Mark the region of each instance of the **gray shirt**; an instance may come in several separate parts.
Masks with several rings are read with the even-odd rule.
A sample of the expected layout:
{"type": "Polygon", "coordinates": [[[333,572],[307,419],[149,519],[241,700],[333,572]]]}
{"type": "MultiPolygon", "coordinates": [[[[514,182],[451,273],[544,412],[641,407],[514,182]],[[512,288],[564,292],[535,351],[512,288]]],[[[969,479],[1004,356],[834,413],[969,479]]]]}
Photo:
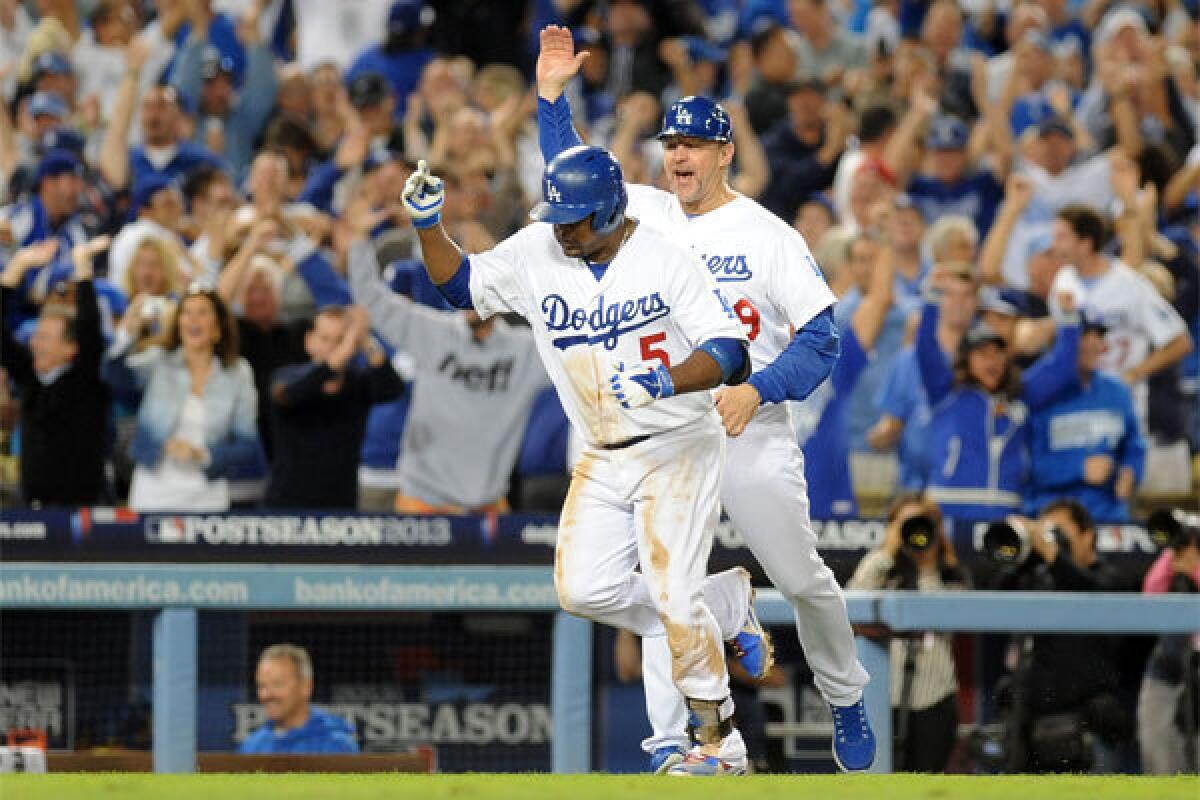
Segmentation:
{"type": "Polygon", "coordinates": [[[382,280],[372,245],[357,241],[349,254],[349,278],[354,301],[368,308],[373,328],[391,345],[411,355],[416,371],[398,464],[400,492],[432,504],[477,508],[494,502],[505,495],[534,399],[550,382],[540,362],[531,332],[498,319],[489,338],[477,342],[462,313],[428,308],[392,291],[382,280]]]}

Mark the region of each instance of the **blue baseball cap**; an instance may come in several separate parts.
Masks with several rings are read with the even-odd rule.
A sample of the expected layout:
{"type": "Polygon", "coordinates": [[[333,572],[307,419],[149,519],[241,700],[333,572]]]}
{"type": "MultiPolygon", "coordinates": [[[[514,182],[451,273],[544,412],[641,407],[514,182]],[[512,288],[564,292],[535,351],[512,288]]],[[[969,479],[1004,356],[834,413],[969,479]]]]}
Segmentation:
{"type": "Polygon", "coordinates": [[[204,80],[209,80],[221,74],[233,77],[236,71],[233,58],[212,45],[207,45],[202,53],[201,72],[204,80]]]}
{"type": "Polygon", "coordinates": [[[396,0],[390,8],[387,20],[387,31],[389,35],[400,36],[421,28],[427,27],[433,23],[434,17],[433,9],[428,8],[423,0],[396,0]]]}
{"type": "Polygon", "coordinates": [[[39,91],[32,95],[28,107],[29,114],[34,117],[45,115],[53,116],[62,121],[69,116],[69,109],[66,102],[58,93],[49,91],[39,91]]]}
{"type": "Polygon", "coordinates": [[[70,63],[64,55],[56,51],[48,51],[39,55],[33,62],[32,71],[35,79],[46,74],[65,75],[74,74],[70,63]]]}
{"type": "Polygon", "coordinates": [[[43,153],[53,150],[62,150],[69,151],[82,158],[85,146],[85,140],[82,134],[72,128],[66,127],[57,127],[46,132],[39,141],[39,145],[43,153]]]}
{"type": "Polygon", "coordinates": [[[38,166],[35,177],[35,182],[40,183],[44,178],[53,177],[65,174],[74,174],[82,177],[84,173],[84,166],[78,155],[67,149],[51,149],[44,154],[38,166]]]}
{"type": "Polygon", "coordinates": [[[135,182],[131,195],[130,214],[135,215],[143,208],[151,203],[154,196],[162,191],[176,188],[174,182],[164,176],[158,175],[151,175],[140,179],[135,182]]]}
{"type": "Polygon", "coordinates": [[[722,142],[732,142],[732,128],[728,115],[721,106],[709,98],[700,96],[688,96],[677,101],[669,107],[664,115],[662,130],[656,136],[659,140],[672,136],[683,136],[722,142]]]}
{"type": "Polygon", "coordinates": [[[726,60],[726,51],[704,38],[696,36],[685,36],[681,39],[686,47],[689,58],[693,63],[703,62],[722,63],[726,60]]]}
{"type": "Polygon", "coordinates": [[[966,124],[955,116],[939,116],[933,120],[925,139],[925,146],[931,150],[956,150],[966,148],[969,137],[969,130],[966,124]]]}
{"type": "Polygon", "coordinates": [[[1069,121],[1059,116],[1055,115],[1041,121],[1038,125],[1038,133],[1041,138],[1052,133],[1057,133],[1074,140],[1074,131],[1069,121]]]}

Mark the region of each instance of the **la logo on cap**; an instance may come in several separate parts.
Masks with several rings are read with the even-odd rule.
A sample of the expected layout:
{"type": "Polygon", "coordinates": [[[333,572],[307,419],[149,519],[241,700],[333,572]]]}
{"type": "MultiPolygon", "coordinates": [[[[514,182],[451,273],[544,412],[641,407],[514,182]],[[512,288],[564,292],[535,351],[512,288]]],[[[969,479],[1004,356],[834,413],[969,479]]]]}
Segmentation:
{"type": "Polygon", "coordinates": [[[677,110],[676,119],[677,123],[683,125],[690,125],[692,121],[692,117],[689,111],[685,108],[681,108],[677,110]]]}
{"type": "Polygon", "coordinates": [[[559,202],[562,198],[561,194],[555,185],[550,180],[546,180],[546,195],[549,201],[554,202],[559,202]]]}

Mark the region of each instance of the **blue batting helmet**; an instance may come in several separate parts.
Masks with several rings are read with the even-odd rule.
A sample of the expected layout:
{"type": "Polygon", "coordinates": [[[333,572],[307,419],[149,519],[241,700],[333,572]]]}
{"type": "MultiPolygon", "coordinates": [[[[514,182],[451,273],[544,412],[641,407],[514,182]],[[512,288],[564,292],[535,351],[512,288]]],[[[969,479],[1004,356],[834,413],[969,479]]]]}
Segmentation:
{"type": "Polygon", "coordinates": [[[698,96],[688,96],[677,101],[670,106],[664,115],[663,128],[657,135],[658,140],[670,136],[685,136],[721,142],[732,142],[732,127],[727,113],[721,106],[709,98],[698,96]]]}
{"type": "Polygon", "coordinates": [[[570,224],[594,214],[591,227],[598,233],[606,234],[616,230],[623,220],[627,201],[627,195],[620,165],[612,154],[603,148],[579,145],[568,149],[558,154],[546,167],[543,178],[543,202],[537,203],[529,214],[534,220],[555,224],[570,224]]]}

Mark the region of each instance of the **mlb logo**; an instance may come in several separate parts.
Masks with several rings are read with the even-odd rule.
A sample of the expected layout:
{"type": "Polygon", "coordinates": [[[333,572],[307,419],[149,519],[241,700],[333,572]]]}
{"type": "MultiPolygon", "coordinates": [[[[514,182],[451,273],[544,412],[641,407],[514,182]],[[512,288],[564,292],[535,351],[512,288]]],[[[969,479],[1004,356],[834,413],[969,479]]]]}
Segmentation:
{"type": "Polygon", "coordinates": [[[183,543],[185,539],[184,527],[182,519],[178,517],[154,517],[146,520],[146,541],[167,544],[183,543]]]}
{"type": "Polygon", "coordinates": [[[546,198],[548,202],[555,203],[562,201],[562,195],[555,185],[550,180],[546,180],[546,198]]]}

